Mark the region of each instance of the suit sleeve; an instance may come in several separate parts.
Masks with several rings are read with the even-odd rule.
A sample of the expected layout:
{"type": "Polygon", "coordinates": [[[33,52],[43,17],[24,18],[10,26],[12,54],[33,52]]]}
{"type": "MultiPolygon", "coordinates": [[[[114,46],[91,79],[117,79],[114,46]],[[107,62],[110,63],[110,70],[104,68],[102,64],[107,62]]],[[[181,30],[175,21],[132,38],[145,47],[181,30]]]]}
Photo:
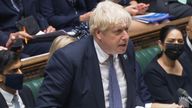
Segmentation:
{"type": "Polygon", "coordinates": [[[40,89],[38,97],[36,103],[36,107],[39,108],[44,108],[61,107],[66,106],[68,99],[69,99],[70,91],[72,84],[73,75],[72,66],[71,62],[69,60],[61,50],[59,50],[53,55],[48,64],[45,71],[45,78],[40,89]]]}
{"type": "Polygon", "coordinates": [[[9,34],[11,33],[0,31],[0,46],[5,46],[9,38],[9,34]]]}
{"type": "MultiPolygon", "coordinates": [[[[149,68],[151,69],[147,69],[145,72],[144,77],[145,83],[146,83],[151,94],[153,99],[154,99],[155,102],[166,103],[173,103],[174,101],[174,100],[170,92],[169,91],[168,86],[167,88],[167,83],[165,79],[165,75],[164,77],[160,72],[157,71],[160,71],[153,68],[149,68]]],[[[152,64],[151,66],[153,66],[152,64]]]]}
{"type": "Polygon", "coordinates": [[[151,95],[148,90],[148,88],[145,83],[142,72],[141,73],[141,68],[138,62],[136,62],[136,80],[137,84],[136,82],[137,92],[138,94],[142,101],[142,102],[147,103],[151,103],[152,102],[151,95]]]}
{"type": "MultiPolygon", "coordinates": [[[[54,0],[40,0],[41,5],[40,9],[42,14],[46,17],[49,23],[50,24],[57,28],[57,27],[61,27],[62,25],[62,27],[67,25],[71,25],[71,23],[80,23],[79,18],[80,15],[78,14],[74,14],[72,11],[66,13],[70,13],[71,12],[71,14],[68,14],[64,15],[66,14],[57,15],[52,2],[54,0]]],[[[69,5],[67,3],[63,6],[65,7],[65,5],[69,5]]],[[[66,6],[66,8],[68,7],[70,6],[66,6]]],[[[73,8],[70,10],[74,10],[73,8]]],[[[64,11],[66,10],[61,10],[64,11]]]]}
{"type": "Polygon", "coordinates": [[[35,13],[34,17],[35,17],[41,29],[41,30],[45,30],[49,25],[47,20],[40,12],[40,1],[38,0],[36,0],[33,6],[35,6],[30,9],[34,8],[35,9],[35,13]]]}

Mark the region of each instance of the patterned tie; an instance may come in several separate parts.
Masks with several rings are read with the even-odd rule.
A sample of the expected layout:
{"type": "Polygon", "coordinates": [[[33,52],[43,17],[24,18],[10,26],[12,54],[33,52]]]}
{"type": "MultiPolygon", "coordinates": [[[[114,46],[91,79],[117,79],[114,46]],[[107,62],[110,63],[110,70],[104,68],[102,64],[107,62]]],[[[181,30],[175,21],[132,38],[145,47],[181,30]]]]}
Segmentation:
{"type": "Polygon", "coordinates": [[[122,108],[122,103],[120,90],[118,82],[116,73],[113,62],[113,56],[110,56],[109,59],[109,102],[110,108],[122,108]]]}
{"type": "Polygon", "coordinates": [[[19,101],[18,100],[18,96],[16,94],[13,98],[12,102],[15,107],[16,108],[20,108],[19,101]]]}

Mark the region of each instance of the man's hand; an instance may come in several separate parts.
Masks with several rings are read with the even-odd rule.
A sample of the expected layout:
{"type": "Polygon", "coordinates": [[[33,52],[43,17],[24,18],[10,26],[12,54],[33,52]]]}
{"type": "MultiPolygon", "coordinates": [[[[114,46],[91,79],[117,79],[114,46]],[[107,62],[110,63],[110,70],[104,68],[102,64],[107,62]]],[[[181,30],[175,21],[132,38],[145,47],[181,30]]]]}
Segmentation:
{"type": "Polygon", "coordinates": [[[124,8],[133,16],[140,14],[146,14],[144,13],[148,10],[149,4],[141,3],[137,3],[139,4],[133,4],[126,7],[124,8]]]}
{"type": "Polygon", "coordinates": [[[46,29],[42,32],[46,33],[50,33],[55,31],[56,29],[54,27],[50,26],[48,26],[47,29],[46,29]]]}
{"type": "Polygon", "coordinates": [[[137,5],[130,5],[124,8],[133,16],[137,15],[138,11],[139,12],[137,8],[137,5]]]}
{"type": "Polygon", "coordinates": [[[0,51],[3,50],[7,50],[7,48],[2,46],[0,46],[0,51]]]}
{"type": "Polygon", "coordinates": [[[148,4],[143,3],[139,3],[139,5],[138,3],[136,7],[138,11],[137,15],[138,14],[145,14],[148,9],[150,5],[148,4]]]}
{"type": "Polygon", "coordinates": [[[171,104],[166,108],[182,108],[182,106],[174,103],[172,104],[171,104]]]}
{"type": "Polygon", "coordinates": [[[80,15],[80,20],[81,22],[88,21],[89,20],[92,13],[93,12],[88,12],[82,15],[80,15]]]}
{"type": "Polygon", "coordinates": [[[6,47],[8,48],[12,47],[10,46],[15,43],[16,39],[20,38],[21,39],[31,39],[32,37],[27,33],[23,31],[18,31],[20,32],[10,33],[9,38],[6,44],[6,47]]]}

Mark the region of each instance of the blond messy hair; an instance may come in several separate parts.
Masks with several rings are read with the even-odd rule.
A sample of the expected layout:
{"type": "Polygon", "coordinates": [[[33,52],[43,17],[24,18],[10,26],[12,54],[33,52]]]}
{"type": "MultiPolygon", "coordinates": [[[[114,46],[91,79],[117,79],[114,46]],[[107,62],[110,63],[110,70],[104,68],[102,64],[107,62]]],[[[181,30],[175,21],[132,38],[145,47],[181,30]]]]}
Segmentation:
{"type": "Polygon", "coordinates": [[[103,1],[99,3],[98,4],[94,10],[93,11],[89,21],[90,32],[93,37],[95,33],[94,33],[96,29],[100,30],[101,31],[106,31],[109,27],[113,27],[117,25],[118,24],[124,24],[124,23],[128,25],[128,27],[131,23],[131,17],[129,13],[120,5],[112,2],[113,1],[103,1]]]}
{"type": "Polygon", "coordinates": [[[53,42],[50,48],[49,53],[49,57],[48,61],[50,59],[53,54],[56,50],[65,46],[68,45],[68,44],[73,42],[77,40],[76,39],[67,35],[62,35],[58,37],[53,41],[53,42]]]}

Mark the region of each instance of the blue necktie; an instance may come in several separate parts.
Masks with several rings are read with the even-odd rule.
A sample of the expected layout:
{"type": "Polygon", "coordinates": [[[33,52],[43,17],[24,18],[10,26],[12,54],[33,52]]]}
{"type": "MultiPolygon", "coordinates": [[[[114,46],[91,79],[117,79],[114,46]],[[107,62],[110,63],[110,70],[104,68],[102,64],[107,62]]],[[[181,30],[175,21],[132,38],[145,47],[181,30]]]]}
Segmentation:
{"type": "Polygon", "coordinates": [[[113,62],[113,56],[110,56],[109,59],[109,102],[110,108],[122,108],[122,103],[120,90],[118,82],[116,73],[113,62]]]}
{"type": "Polygon", "coordinates": [[[15,95],[12,101],[12,102],[15,106],[15,108],[20,108],[19,101],[18,102],[18,97],[19,96],[15,95]]]}

